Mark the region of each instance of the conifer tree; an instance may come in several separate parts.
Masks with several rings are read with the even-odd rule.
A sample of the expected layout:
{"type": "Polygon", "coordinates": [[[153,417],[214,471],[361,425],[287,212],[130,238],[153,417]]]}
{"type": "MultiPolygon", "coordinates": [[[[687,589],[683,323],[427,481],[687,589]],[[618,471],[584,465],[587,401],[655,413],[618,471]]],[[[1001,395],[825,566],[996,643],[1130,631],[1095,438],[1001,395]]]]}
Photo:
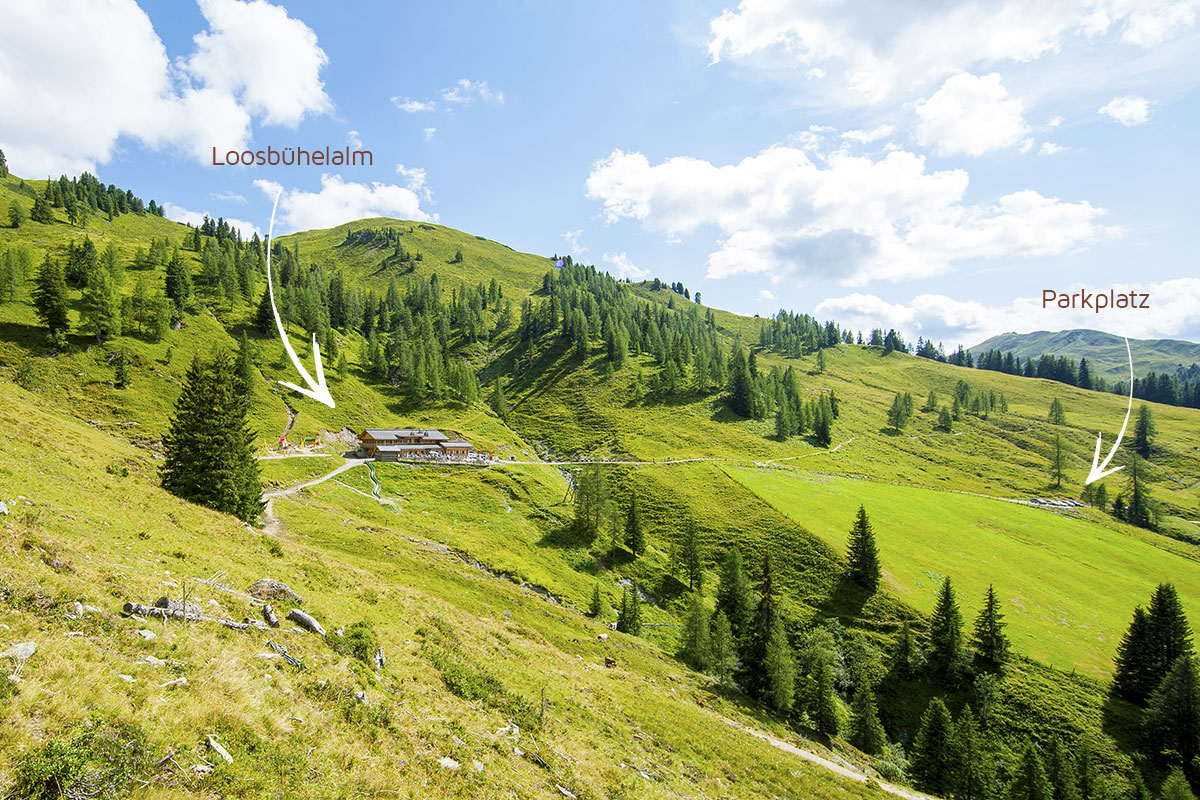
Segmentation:
{"type": "Polygon", "coordinates": [[[983,747],[976,718],[972,708],[968,705],[955,723],[951,745],[952,761],[952,792],[955,800],[984,800],[988,795],[988,784],[991,772],[988,756],[983,747]]]}
{"type": "Polygon", "coordinates": [[[697,527],[693,519],[689,519],[685,535],[683,555],[688,575],[689,589],[695,592],[701,592],[703,588],[703,571],[701,553],[701,548],[698,537],[697,527]]]}
{"type": "Polygon", "coordinates": [[[744,570],[740,551],[732,545],[726,552],[717,593],[716,605],[717,613],[724,613],[728,620],[735,645],[743,641],[749,631],[754,612],[754,601],[749,580],[744,570]]]}
{"type": "Polygon", "coordinates": [[[1042,760],[1032,742],[1027,742],[1021,761],[1009,786],[1007,796],[1008,800],[1053,800],[1052,788],[1045,772],[1042,760]]]}
{"type": "Polygon", "coordinates": [[[742,417],[748,418],[753,416],[752,400],[753,386],[745,352],[739,343],[735,346],[730,373],[728,391],[728,403],[730,410],[742,417]]]}
{"type": "Polygon", "coordinates": [[[692,592],[683,633],[683,658],[694,670],[707,671],[711,666],[713,661],[711,635],[708,612],[705,608],[700,593],[692,592]]]}
{"type": "Polygon", "coordinates": [[[636,490],[631,493],[630,503],[627,512],[625,524],[625,544],[635,556],[643,554],[645,547],[645,537],[642,525],[636,490]]]}
{"type": "Polygon", "coordinates": [[[879,720],[874,694],[869,685],[862,681],[855,691],[852,704],[852,717],[849,740],[858,749],[870,755],[878,755],[887,743],[886,735],[879,720]]]}
{"type": "Polygon", "coordinates": [[[828,653],[820,653],[814,662],[808,686],[810,695],[807,699],[809,716],[817,732],[825,736],[836,736],[840,728],[833,669],[828,653]]]}
{"type": "Polygon", "coordinates": [[[989,584],[983,608],[976,619],[972,638],[976,661],[986,668],[994,669],[1003,665],[1008,660],[1009,642],[1003,631],[1005,625],[993,587],[989,584]]]}
{"type": "Polygon", "coordinates": [[[507,420],[508,408],[503,389],[501,376],[497,375],[494,380],[493,392],[491,402],[492,410],[503,420],[507,420]]]}
{"type": "Polygon", "coordinates": [[[928,412],[937,411],[939,406],[936,391],[931,389],[922,410],[928,412]]]}
{"type": "Polygon", "coordinates": [[[1101,800],[1109,795],[1106,784],[1100,774],[1095,755],[1091,746],[1085,741],[1081,741],[1077,747],[1078,753],[1077,767],[1079,792],[1080,800],[1101,800]]]}
{"type": "Polygon", "coordinates": [[[1196,795],[1192,792],[1184,772],[1178,767],[1174,767],[1162,785],[1161,800],[1196,800],[1196,795]]]}
{"type": "Polygon", "coordinates": [[[14,229],[19,228],[24,216],[21,208],[15,199],[10,202],[8,217],[9,226],[14,229]]]}
{"type": "Polygon", "coordinates": [[[1056,396],[1052,401],[1048,417],[1050,422],[1057,425],[1066,425],[1066,418],[1065,409],[1060,399],[1056,396]]]}
{"type": "Polygon", "coordinates": [[[67,298],[67,289],[63,272],[60,263],[47,254],[37,274],[32,297],[36,315],[49,330],[52,339],[66,333],[69,328],[67,298]]]}
{"type": "Polygon", "coordinates": [[[915,786],[922,791],[936,795],[947,796],[953,788],[955,776],[954,728],[950,714],[942,700],[936,697],[931,700],[922,717],[919,729],[913,741],[910,757],[910,772],[915,786]]]}
{"type": "Polygon", "coordinates": [[[921,666],[922,659],[918,644],[911,631],[908,621],[904,620],[897,636],[897,642],[894,652],[891,669],[902,679],[909,680],[915,677],[921,666]]]}
{"type": "Polygon", "coordinates": [[[938,678],[946,685],[953,686],[957,681],[963,665],[963,650],[962,619],[949,577],[946,577],[939,592],[930,624],[930,643],[929,662],[938,678]]]}
{"type": "Polygon", "coordinates": [[[256,311],[255,322],[255,328],[265,337],[273,339],[276,335],[276,327],[274,319],[274,313],[271,301],[270,293],[265,288],[256,311]]]}
{"type": "Polygon", "coordinates": [[[1173,584],[1165,583],[1158,585],[1152,595],[1147,614],[1149,621],[1151,657],[1153,673],[1152,684],[1156,684],[1166,676],[1180,656],[1193,655],[1192,634],[1181,601],[1173,584]]]}
{"type": "Polygon", "coordinates": [[[242,402],[248,405],[251,401],[256,380],[256,371],[251,352],[251,347],[247,336],[244,331],[239,340],[234,372],[234,385],[235,391],[242,402]]]}
{"type": "Polygon", "coordinates": [[[729,619],[723,609],[717,608],[711,625],[712,659],[711,672],[724,682],[728,681],[735,671],[737,664],[735,645],[729,619]]]}
{"type": "Polygon", "coordinates": [[[114,384],[116,388],[123,389],[127,388],[128,382],[128,371],[126,357],[124,351],[117,351],[114,357],[114,384]]]}
{"type": "Polygon", "coordinates": [[[1197,659],[1191,655],[1181,655],[1174,663],[1166,676],[1152,694],[1144,718],[1144,731],[1147,748],[1152,757],[1161,762],[1176,763],[1190,768],[1200,753],[1200,675],[1197,670],[1197,659]]]}
{"type": "Polygon", "coordinates": [[[795,669],[793,656],[782,618],[777,615],[772,624],[765,648],[763,665],[765,673],[764,690],[763,697],[776,712],[786,715],[791,709],[794,703],[795,681],[795,669]]]}
{"type": "Polygon", "coordinates": [[[901,393],[897,392],[894,397],[893,402],[888,412],[887,418],[889,424],[894,430],[899,431],[905,427],[908,421],[904,401],[901,393]]]}
{"type": "Polygon", "coordinates": [[[827,368],[827,360],[824,348],[820,348],[817,352],[817,371],[820,373],[824,373],[827,368]]]}
{"type": "Polygon", "coordinates": [[[1143,702],[1154,688],[1152,682],[1155,670],[1152,650],[1150,620],[1141,606],[1134,609],[1132,620],[1118,647],[1115,662],[1113,686],[1115,692],[1134,702],[1143,702]]]}
{"type": "Polygon", "coordinates": [[[606,604],[600,589],[599,583],[594,584],[593,592],[589,607],[589,616],[595,619],[601,619],[606,613],[606,604]]]}
{"type": "Polygon", "coordinates": [[[9,171],[4,151],[0,149],[0,178],[7,178],[9,171]]]}
{"type": "Polygon", "coordinates": [[[642,614],[640,597],[635,586],[631,589],[627,587],[623,591],[622,602],[617,622],[617,630],[634,635],[640,635],[642,627],[642,614]]]}
{"type": "Polygon", "coordinates": [[[39,196],[35,198],[30,214],[31,221],[46,224],[52,224],[54,221],[54,213],[50,203],[44,196],[39,196]]]}
{"type": "Polygon", "coordinates": [[[953,426],[953,417],[951,411],[947,406],[943,406],[939,414],[937,428],[945,432],[952,432],[953,426]]]}
{"type": "Polygon", "coordinates": [[[1144,403],[1140,405],[1134,431],[1134,448],[1137,453],[1144,458],[1149,458],[1153,437],[1156,431],[1150,407],[1144,403]]]}
{"type": "Polygon", "coordinates": [[[768,689],[768,680],[766,664],[767,646],[779,617],[776,579],[769,550],[763,560],[763,577],[759,589],[759,600],[747,636],[742,655],[743,684],[750,695],[756,698],[764,698],[768,689]]]}
{"type": "Polygon", "coordinates": [[[1056,736],[1051,739],[1047,752],[1044,766],[1047,778],[1051,787],[1053,800],[1081,800],[1078,785],[1078,777],[1075,761],[1069,749],[1056,736]]]}
{"type": "Polygon", "coordinates": [[[1053,448],[1050,460],[1050,476],[1054,483],[1055,488],[1061,488],[1064,478],[1065,454],[1062,445],[1061,436],[1056,434],[1053,448]]]}
{"type": "Polygon", "coordinates": [[[1146,485],[1144,472],[1140,458],[1135,453],[1129,472],[1129,478],[1126,488],[1127,498],[1123,519],[1131,524],[1148,529],[1156,529],[1155,516],[1149,489],[1146,485]]]}
{"type": "Polygon", "coordinates": [[[872,593],[876,590],[881,576],[879,557],[873,530],[864,506],[860,505],[856,518],[850,533],[848,554],[849,566],[849,574],[852,580],[872,593]]]}
{"type": "Polygon", "coordinates": [[[253,456],[254,434],[248,429],[245,405],[236,397],[233,358],[226,352],[220,351],[207,364],[197,357],[189,369],[167,434],[164,438],[165,463],[160,471],[163,488],[187,500],[251,521],[262,511],[262,488],[257,463],[253,456]]]}

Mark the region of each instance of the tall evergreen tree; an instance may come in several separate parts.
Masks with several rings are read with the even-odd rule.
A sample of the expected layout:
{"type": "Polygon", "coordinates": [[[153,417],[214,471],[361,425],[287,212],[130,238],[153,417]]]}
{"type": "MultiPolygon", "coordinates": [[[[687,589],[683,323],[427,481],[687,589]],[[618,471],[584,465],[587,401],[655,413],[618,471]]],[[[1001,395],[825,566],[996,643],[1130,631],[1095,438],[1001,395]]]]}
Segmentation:
{"type": "Polygon", "coordinates": [[[735,644],[729,620],[724,611],[718,607],[715,613],[711,627],[712,673],[725,682],[729,680],[736,669],[737,663],[735,644]]]}
{"type": "Polygon", "coordinates": [[[897,635],[897,640],[892,659],[891,670],[903,680],[909,680],[915,677],[922,664],[922,657],[919,646],[911,631],[908,621],[904,619],[900,630],[897,635]]]}
{"type": "Polygon", "coordinates": [[[1053,800],[1052,788],[1045,772],[1042,760],[1033,744],[1027,742],[1021,761],[1009,786],[1007,796],[1008,800],[1053,800]]]}
{"type": "Polygon", "coordinates": [[[1156,432],[1151,410],[1148,404],[1142,403],[1139,408],[1134,431],[1134,448],[1137,453],[1144,458],[1149,458],[1153,437],[1156,432]]]}
{"type": "Polygon", "coordinates": [[[749,631],[755,608],[753,595],[749,580],[744,570],[741,555],[736,546],[731,546],[726,552],[717,593],[716,605],[717,613],[724,612],[729,622],[735,644],[743,642],[749,631]]]}
{"type": "Polygon", "coordinates": [[[503,389],[501,376],[497,375],[494,380],[493,394],[491,401],[492,410],[503,420],[507,420],[508,408],[503,389]]]}
{"type": "Polygon", "coordinates": [[[963,623],[962,618],[949,577],[946,577],[941,586],[930,623],[930,643],[929,662],[938,678],[948,685],[954,685],[960,676],[964,658],[962,627],[963,623]]]}
{"type": "Polygon", "coordinates": [[[1154,658],[1150,620],[1142,607],[1138,606],[1134,610],[1132,620],[1118,647],[1115,662],[1113,688],[1115,692],[1134,702],[1143,702],[1155,687],[1154,679],[1156,659],[1154,658]]]}
{"type": "Polygon", "coordinates": [[[106,268],[98,267],[90,277],[83,293],[82,306],[82,321],[94,330],[97,342],[101,343],[110,338],[122,334],[122,319],[119,295],[115,292],[111,278],[106,268]]]}
{"type": "Polygon", "coordinates": [[[114,368],[114,384],[116,388],[123,389],[127,388],[128,382],[128,372],[127,359],[124,351],[117,351],[114,356],[113,364],[114,368]]]}
{"type": "Polygon", "coordinates": [[[0,178],[7,178],[9,171],[4,151],[0,149],[0,178]]]}
{"type": "Polygon", "coordinates": [[[38,317],[47,327],[52,338],[66,333],[69,328],[66,284],[61,264],[47,254],[38,271],[32,296],[35,312],[38,317]]]}
{"type": "Polygon", "coordinates": [[[857,583],[872,592],[876,591],[881,575],[879,557],[873,530],[864,506],[860,506],[850,533],[848,554],[850,578],[857,583]]]}
{"type": "Polygon", "coordinates": [[[21,207],[15,199],[10,202],[8,217],[9,227],[15,229],[19,228],[24,216],[21,207]]]}
{"type": "Polygon", "coordinates": [[[879,755],[887,742],[886,736],[879,719],[874,694],[867,682],[860,682],[860,685],[856,688],[852,703],[852,717],[849,740],[858,749],[870,755],[879,755]]]}
{"type": "Polygon", "coordinates": [[[1074,758],[1068,747],[1063,744],[1056,735],[1051,740],[1046,754],[1045,765],[1046,776],[1051,786],[1053,800],[1081,800],[1078,785],[1078,775],[1074,758]]]}
{"type": "Polygon", "coordinates": [[[1137,526],[1149,529],[1156,529],[1155,514],[1149,489],[1146,485],[1144,470],[1140,457],[1134,454],[1128,476],[1128,481],[1126,485],[1126,506],[1123,517],[1125,521],[1137,526]]]}
{"type": "Polygon", "coordinates": [[[601,592],[599,583],[594,584],[592,597],[589,606],[589,616],[595,619],[601,619],[607,614],[607,605],[601,592]]]}
{"type": "Polygon", "coordinates": [[[713,661],[711,634],[708,612],[705,608],[700,594],[693,591],[684,625],[682,646],[684,660],[694,669],[707,672],[713,661]]]}
{"type": "Polygon", "coordinates": [[[745,352],[739,343],[735,347],[732,359],[728,390],[728,403],[730,410],[742,417],[748,418],[753,416],[753,384],[745,352]]]}
{"type": "Polygon", "coordinates": [[[1052,401],[1048,416],[1049,421],[1057,425],[1066,425],[1066,419],[1065,408],[1059,398],[1055,397],[1052,401]]]}
{"type": "Polygon", "coordinates": [[[944,432],[951,432],[953,428],[953,417],[951,411],[947,406],[943,406],[939,413],[937,427],[944,432]]]}
{"type": "Polygon", "coordinates": [[[1192,634],[1181,601],[1173,584],[1163,583],[1157,586],[1151,598],[1147,613],[1149,621],[1151,654],[1153,674],[1152,682],[1156,684],[1170,671],[1179,657],[1193,654],[1192,634]]]}
{"type": "Polygon", "coordinates": [[[975,715],[972,709],[968,704],[955,724],[951,745],[952,761],[952,793],[955,800],[984,800],[988,797],[991,772],[990,758],[983,745],[975,715]]]}
{"type": "Polygon", "coordinates": [[[1005,625],[994,590],[994,586],[989,585],[983,608],[976,619],[972,636],[976,662],[987,668],[994,669],[1000,667],[1008,660],[1009,642],[1003,631],[1005,625]]]}
{"type": "Polygon", "coordinates": [[[931,794],[948,796],[954,786],[955,774],[954,728],[950,714],[942,700],[936,697],[931,700],[922,717],[919,729],[913,741],[910,757],[910,771],[914,784],[918,789],[931,794]]]}
{"type": "Polygon", "coordinates": [[[770,552],[766,552],[763,563],[763,578],[758,588],[759,599],[742,653],[743,684],[750,695],[756,698],[764,698],[768,689],[766,661],[767,647],[779,616],[777,593],[778,589],[770,552]]]}
{"type": "Polygon", "coordinates": [[[251,521],[262,511],[262,489],[258,466],[253,453],[255,435],[249,430],[246,416],[247,408],[236,396],[233,359],[227,352],[218,351],[208,363],[196,358],[187,373],[184,385],[163,443],[165,462],[160,471],[163,487],[178,497],[251,521]]]}
{"type": "Polygon", "coordinates": [[[887,415],[888,423],[894,430],[899,431],[905,427],[908,421],[908,415],[904,401],[901,393],[897,392],[887,415]]]}
{"type": "Polygon", "coordinates": [[[772,624],[765,649],[763,665],[765,673],[764,690],[764,698],[776,712],[786,715],[793,707],[796,677],[793,655],[782,618],[777,615],[772,624]]]}
{"type": "Polygon", "coordinates": [[[1161,800],[1196,800],[1196,795],[1192,792],[1184,772],[1180,768],[1176,767],[1171,770],[1163,784],[1161,794],[1161,800]]]}
{"type": "Polygon", "coordinates": [[[244,331],[239,340],[234,372],[235,390],[244,403],[250,404],[256,382],[256,370],[251,351],[251,346],[247,336],[244,331]]]}
{"type": "Polygon", "coordinates": [[[1050,476],[1054,483],[1055,488],[1061,488],[1064,479],[1065,455],[1060,435],[1056,434],[1050,460],[1050,476]]]}
{"type": "Polygon", "coordinates": [[[1144,718],[1144,732],[1147,749],[1154,758],[1162,762],[1179,764],[1191,770],[1200,752],[1200,675],[1197,670],[1197,658],[1191,655],[1181,655],[1151,696],[1144,718]]]}
{"type": "Polygon", "coordinates": [[[639,509],[636,489],[632,492],[629,506],[627,512],[625,527],[625,544],[635,556],[641,555],[645,550],[646,542],[639,509]]]}

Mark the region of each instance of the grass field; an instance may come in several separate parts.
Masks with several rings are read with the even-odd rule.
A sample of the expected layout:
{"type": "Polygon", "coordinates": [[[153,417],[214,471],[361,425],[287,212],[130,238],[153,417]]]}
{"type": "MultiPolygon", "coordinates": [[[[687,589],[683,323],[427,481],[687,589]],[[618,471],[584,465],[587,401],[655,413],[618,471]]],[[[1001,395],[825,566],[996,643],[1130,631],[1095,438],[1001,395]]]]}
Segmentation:
{"type": "Polygon", "coordinates": [[[1016,650],[1044,663],[1105,678],[1111,670],[1112,658],[1135,605],[1144,605],[1159,581],[1174,582],[1192,619],[1200,619],[1200,554],[1195,547],[1112,522],[1093,510],[1058,512],[957,493],[882,483],[798,470],[728,467],[731,476],[843,553],[857,506],[864,503],[872,517],[888,590],[925,613],[931,610],[941,581],[948,574],[954,583],[966,618],[973,621],[988,585],[993,583],[1004,606],[1016,650]]]}

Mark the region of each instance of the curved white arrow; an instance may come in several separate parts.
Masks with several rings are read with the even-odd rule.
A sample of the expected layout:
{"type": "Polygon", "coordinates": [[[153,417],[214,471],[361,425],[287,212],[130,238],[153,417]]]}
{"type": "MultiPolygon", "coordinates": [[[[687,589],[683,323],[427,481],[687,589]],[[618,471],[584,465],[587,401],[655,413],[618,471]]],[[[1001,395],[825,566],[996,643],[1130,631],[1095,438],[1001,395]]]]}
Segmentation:
{"type": "Polygon", "coordinates": [[[1106,469],[1120,446],[1124,434],[1126,430],[1132,406],[1134,376],[1131,352],[1127,337],[1125,341],[1129,360],[1130,376],[1128,404],[1124,422],[1114,445],[1102,463],[1098,464],[1102,440],[1102,434],[1098,434],[1091,470],[1086,480],[1085,485],[1120,470],[1124,466],[1118,466],[1111,469],[1106,469]]]}
{"type": "Polygon", "coordinates": [[[279,199],[282,193],[282,187],[275,198],[269,227],[267,245],[267,267],[268,289],[275,320],[280,337],[287,352],[296,368],[308,385],[309,389],[284,381],[277,382],[334,409],[335,403],[327,386],[323,370],[316,334],[314,331],[312,345],[315,369],[317,377],[315,381],[302,364],[288,338],[277,309],[273,292],[273,283],[271,273],[271,251],[273,243],[273,225],[279,199]]]}

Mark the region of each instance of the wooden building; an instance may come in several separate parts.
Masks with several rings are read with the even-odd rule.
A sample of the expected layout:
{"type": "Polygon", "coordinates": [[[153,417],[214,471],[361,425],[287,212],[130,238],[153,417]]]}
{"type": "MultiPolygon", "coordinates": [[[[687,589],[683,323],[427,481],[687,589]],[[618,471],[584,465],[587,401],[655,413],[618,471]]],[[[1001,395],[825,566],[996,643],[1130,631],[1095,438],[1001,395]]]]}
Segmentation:
{"type": "Polygon", "coordinates": [[[454,439],[435,429],[403,429],[365,429],[358,437],[360,455],[382,461],[394,461],[403,458],[469,458],[473,449],[469,441],[454,439]]]}

